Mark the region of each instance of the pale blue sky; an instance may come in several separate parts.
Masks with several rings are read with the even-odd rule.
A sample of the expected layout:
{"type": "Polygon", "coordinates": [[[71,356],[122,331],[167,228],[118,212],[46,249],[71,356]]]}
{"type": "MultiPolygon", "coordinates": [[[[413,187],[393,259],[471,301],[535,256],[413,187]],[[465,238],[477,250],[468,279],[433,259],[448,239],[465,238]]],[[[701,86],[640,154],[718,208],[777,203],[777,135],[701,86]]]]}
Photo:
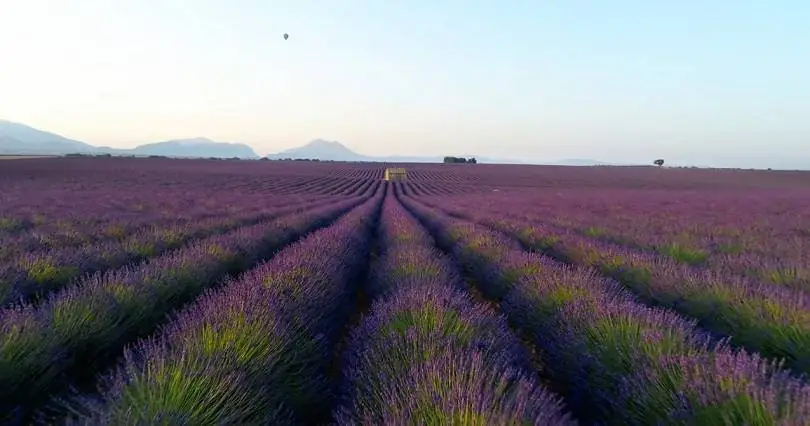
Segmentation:
{"type": "Polygon", "coordinates": [[[300,145],[314,138],[337,140],[363,154],[457,154],[544,159],[577,157],[614,161],[648,161],[659,156],[674,162],[747,165],[752,158],[810,158],[810,1],[627,1],[477,1],[137,0],[0,0],[0,117],[99,145],[123,147],[160,140],[198,136],[249,143],[262,154],[300,145]]]}

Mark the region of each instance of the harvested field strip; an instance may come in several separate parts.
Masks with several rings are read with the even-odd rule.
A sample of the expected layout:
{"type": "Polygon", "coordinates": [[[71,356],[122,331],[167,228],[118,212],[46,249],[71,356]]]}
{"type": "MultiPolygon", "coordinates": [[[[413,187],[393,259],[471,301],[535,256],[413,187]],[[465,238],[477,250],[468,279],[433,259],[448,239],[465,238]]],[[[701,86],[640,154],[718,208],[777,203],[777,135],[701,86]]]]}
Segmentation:
{"type": "Polygon", "coordinates": [[[374,262],[366,293],[373,299],[372,309],[351,332],[344,357],[339,404],[335,411],[336,424],[396,424],[406,419],[414,424],[470,424],[493,425],[521,423],[553,425],[576,424],[563,411],[559,398],[546,391],[532,379],[527,354],[502,317],[470,298],[460,277],[449,260],[433,249],[433,240],[390,194],[384,203],[380,227],[381,257],[374,262]]]}
{"type": "Polygon", "coordinates": [[[810,373],[810,295],[803,292],[754,281],[741,277],[697,269],[652,255],[647,255],[611,244],[603,243],[541,224],[525,224],[502,220],[496,213],[471,213],[446,206],[442,209],[505,232],[515,237],[526,247],[567,263],[592,267],[601,273],[617,280],[646,302],[673,309],[697,320],[702,327],[716,335],[732,337],[731,343],[776,360],[784,359],[787,366],[800,373],[810,373]]]}
{"type": "Polygon", "coordinates": [[[518,241],[480,225],[454,218],[409,198],[401,198],[405,206],[429,228],[444,249],[451,251],[467,272],[475,276],[487,297],[497,300],[512,323],[528,332],[543,351],[549,372],[562,388],[566,401],[583,420],[621,425],[666,424],[805,424],[810,417],[810,386],[757,355],[731,349],[725,345],[715,343],[693,323],[667,310],[648,308],[638,303],[634,296],[616,282],[597,276],[592,270],[572,268],[538,254],[524,251],[518,241]]]}
{"type": "Polygon", "coordinates": [[[356,284],[370,249],[371,233],[378,215],[383,192],[379,190],[377,195],[327,228],[313,233],[283,250],[267,262],[251,270],[219,290],[209,292],[184,311],[155,337],[140,343],[128,351],[120,368],[108,375],[109,384],[100,400],[88,400],[75,409],[86,417],[76,420],[112,424],[128,424],[161,421],[195,424],[299,424],[327,409],[329,388],[326,372],[341,324],[348,320],[356,284]],[[160,416],[171,413],[171,419],[160,416]]]}
{"type": "Polygon", "coordinates": [[[235,230],[226,234],[205,239],[190,246],[132,268],[95,276],[79,285],[53,295],[39,307],[27,306],[0,310],[0,402],[0,412],[24,416],[43,402],[43,397],[63,389],[71,380],[85,380],[111,357],[119,354],[122,347],[134,339],[148,334],[163,321],[166,314],[192,300],[207,288],[215,285],[228,275],[244,271],[282,247],[313,230],[327,225],[346,212],[368,199],[368,195],[235,230]]]}

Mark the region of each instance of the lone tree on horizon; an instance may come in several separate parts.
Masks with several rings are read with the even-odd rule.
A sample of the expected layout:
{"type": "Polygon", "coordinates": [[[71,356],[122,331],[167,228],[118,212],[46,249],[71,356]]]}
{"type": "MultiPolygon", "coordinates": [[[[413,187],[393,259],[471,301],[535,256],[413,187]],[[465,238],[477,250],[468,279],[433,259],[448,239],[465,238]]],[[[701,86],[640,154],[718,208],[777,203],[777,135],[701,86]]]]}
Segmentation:
{"type": "Polygon", "coordinates": [[[472,157],[468,159],[461,157],[445,156],[443,160],[443,163],[450,163],[471,164],[475,164],[477,163],[476,158],[472,157]]]}
{"type": "Polygon", "coordinates": [[[664,162],[664,160],[662,159],[658,159],[654,161],[654,164],[660,167],[663,166],[664,162]]]}

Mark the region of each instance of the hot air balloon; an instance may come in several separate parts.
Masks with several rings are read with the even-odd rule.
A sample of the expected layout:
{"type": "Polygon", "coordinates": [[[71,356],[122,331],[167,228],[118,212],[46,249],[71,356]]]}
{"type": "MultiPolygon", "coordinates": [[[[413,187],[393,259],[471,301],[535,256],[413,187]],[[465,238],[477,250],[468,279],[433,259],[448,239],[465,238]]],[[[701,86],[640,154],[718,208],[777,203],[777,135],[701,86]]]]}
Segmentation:
{"type": "Polygon", "coordinates": [[[287,40],[289,36],[286,32],[283,36],[285,40],[287,40]]]}

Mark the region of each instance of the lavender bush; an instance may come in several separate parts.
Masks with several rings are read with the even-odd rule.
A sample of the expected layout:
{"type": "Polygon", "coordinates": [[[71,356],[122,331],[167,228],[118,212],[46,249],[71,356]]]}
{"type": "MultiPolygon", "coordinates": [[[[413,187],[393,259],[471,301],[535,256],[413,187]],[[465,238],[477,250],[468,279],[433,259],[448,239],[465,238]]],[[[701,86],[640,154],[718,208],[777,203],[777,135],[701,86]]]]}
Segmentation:
{"type": "Polygon", "coordinates": [[[432,249],[430,238],[392,196],[384,204],[380,235],[383,254],[372,268],[371,294],[377,296],[370,312],[352,332],[345,352],[342,386],[342,402],[335,415],[338,424],[437,424],[494,425],[529,424],[574,424],[570,416],[564,413],[559,399],[539,385],[528,372],[529,363],[527,354],[502,317],[496,315],[484,305],[475,303],[463,289],[463,284],[447,259],[432,249]]]}
{"type": "Polygon", "coordinates": [[[474,217],[481,223],[506,232],[515,237],[528,247],[569,263],[594,267],[606,275],[616,279],[632,290],[643,299],[661,306],[669,307],[699,320],[702,326],[714,333],[732,338],[731,342],[775,359],[785,359],[786,365],[802,373],[810,373],[810,294],[801,291],[756,281],[743,277],[694,268],[649,254],[584,237],[576,233],[540,223],[529,224],[505,220],[492,213],[465,214],[454,208],[448,208],[465,217],[474,217]]]}
{"type": "Polygon", "coordinates": [[[39,307],[25,306],[0,309],[0,392],[4,412],[15,410],[27,411],[44,396],[73,377],[81,374],[88,360],[104,359],[118,352],[120,348],[134,337],[148,333],[171,311],[191,299],[226,275],[244,270],[274,251],[315,228],[326,225],[340,215],[362,202],[366,197],[346,201],[248,227],[200,241],[186,248],[137,266],[95,275],[75,286],[53,295],[39,307]]]}
{"type": "Polygon", "coordinates": [[[715,343],[690,322],[669,311],[644,307],[618,283],[599,277],[591,271],[570,268],[544,257],[500,244],[504,237],[488,229],[460,221],[406,199],[404,203],[435,231],[441,244],[450,249],[468,268],[489,295],[501,298],[504,311],[517,326],[531,334],[546,356],[550,374],[566,388],[564,394],[577,413],[590,413],[595,420],[616,424],[778,424],[801,425],[810,421],[810,387],[777,366],[748,353],[731,351],[724,343],[715,343]],[[700,376],[700,383],[686,380],[700,376]]]}
{"type": "Polygon", "coordinates": [[[810,292],[810,251],[806,250],[806,239],[810,232],[810,206],[802,200],[802,194],[756,191],[702,194],[693,191],[686,193],[667,191],[615,191],[578,192],[564,196],[534,195],[527,197],[458,197],[452,204],[467,211],[488,210],[514,222],[539,223],[574,231],[578,234],[634,249],[655,253],[679,263],[708,268],[724,274],[739,275],[780,286],[785,286],[810,292]]]}
{"type": "Polygon", "coordinates": [[[317,207],[325,203],[321,201],[314,204],[308,204],[271,208],[267,211],[244,215],[233,215],[226,221],[220,218],[213,218],[183,225],[176,227],[148,229],[118,240],[98,242],[78,249],[73,247],[62,247],[42,252],[25,253],[20,256],[15,267],[7,267],[0,276],[0,305],[7,305],[13,302],[26,302],[29,298],[42,295],[65,286],[85,275],[141,261],[180,247],[194,240],[229,231],[244,226],[248,226],[308,208],[317,207]]]}
{"type": "Polygon", "coordinates": [[[331,226],[314,233],[278,253],[273,259],[253,269],[218,291],[210,291],[200,300],[182,313],[155,338],[143,341],[128,351],[122,365],[108,377],[100,399],[87,399],[78,411],[88,417],[73,416],[74,422],[106,424],[127,424],[162,421],[183,422],[193,424],[293,424],[317,411],[328,389],[325,374],[338,325],[347,319],[354,286],[370,249],[371,232],[381,199],[381,193],[331,226]]]}

